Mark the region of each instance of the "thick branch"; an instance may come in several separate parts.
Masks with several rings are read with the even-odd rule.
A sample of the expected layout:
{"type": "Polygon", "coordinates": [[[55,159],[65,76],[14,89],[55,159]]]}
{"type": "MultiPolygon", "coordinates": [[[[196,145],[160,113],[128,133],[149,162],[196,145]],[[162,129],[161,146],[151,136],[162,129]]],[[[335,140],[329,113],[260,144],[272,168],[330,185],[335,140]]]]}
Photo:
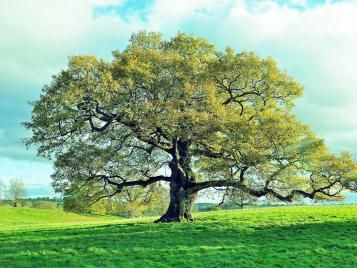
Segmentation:
{"type": "Polygon", "coordinates": [[[159,181],[165,181],[169,182],[170,181],[170,177],[162,176],[158,176],[150,177],[149,176],[147,180],[141,180],[143,179],[137,180],[132,180],[132,181],[124,179],[124,178],[118,175],[109,176],[105,175],[94,175],[90,178],[102,179],[104,180],[111,185],[117,187],[115,188],[121,189],[125,187],[136,186],[140,186],[145,187],[151,184],[155,183],[159,181]],[[117,182],[112,179],[118,178],[123,181],[121,182],[117,182]]]}
{"type": "Polygon", "coordinates": [[[129,187],[136,186],[147,187],[147,186],[160,181],[165,181],[169,182],[170,181],[170,177],[163,176],[159,176],[149,177],[149,179],[145,180],[138,180],[130,181],[116,182],[111,179],[116,178],[124,179],[120,176],[113,176],[99,175],[95,175],[97,176],[92,176],[92,178],[99,178],[104,179],[105,183],[105,185],[108,184],[112,185],[115,188],[113,192],[109,194],[100,196],[93,201],[92,204],[93,204],[104,198],[110,198],[119,193],[123,190],[124,187],[129,187]]]}
{"type": "Polygon", "coordinates": [[[89,111],[88,120],[92,131],[101,132],[108,128],[114,121],[125,126],[129,128],[135,136],[139,140],[162,150],[166,152],[170,152],[171,144],[160,139],[160,137],[167,140],[166,136],[161,128],[156,128],[151,134],[146,131],[142,130],[137,122],[133,120],[125,120],[123,116],[115,114],[109,114],[104,112],[98,104],[97,104],[94,111],[89,111]],[[99,127],[95,125],[93,121],[93,117],[102,122],[103,125],[99,127]]]}
{"type": "Polygon", "coordinates": [[[249,188],[241,182],[240,181],[228,180],[211,180],[213,181],[208,181],[190,184],[190,188],[193,192],[197,192],[201,190],[213,187],[233,187],[241,189],[254,196],[259,197],[263,196],[267,193],[266,192],[261,190],[256,190],[249,188]]]}
{"type": "Polygon", "coordinates": [[[327,196],[332,197],[336,196],[340,191],[331,194],[330,192],[326,191],[332,187],[340,181],[337,180],[332,182],[325,186],[315,189],[311,192],[307,192],[302,190],[293,190],[287,195],[282,195],[267,187],[260,190],[250,188],[239,181],[227,180],[211,180],[213,181],[208,181],[190,184],[190,188],[193,192],[197,192],[204,189],[214,187],[233,187],[238,188],[244,191],[253,196],[260,197],[270,194],[272,195],[281,201],[291,202],[295,196],[301,196],[313,199],[316,195],[320,193],[327,196]]]}

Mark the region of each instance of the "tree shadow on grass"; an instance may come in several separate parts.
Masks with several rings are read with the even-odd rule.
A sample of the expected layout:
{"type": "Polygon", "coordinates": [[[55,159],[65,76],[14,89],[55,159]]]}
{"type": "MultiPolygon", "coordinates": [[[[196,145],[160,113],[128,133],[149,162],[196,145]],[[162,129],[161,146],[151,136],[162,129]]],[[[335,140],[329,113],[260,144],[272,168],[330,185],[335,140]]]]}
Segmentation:
{"type": "Polygon", "coordinates": [[[245,226],[216,222],[200,222],[185,224],[150,224],[146,223],[132,224],[118,224],[76,228],[31,231],[0,234],[0,267],[146,267],[284,267],[357,267],[357,257],[355,253],[357,249],[357,221],[344,221],[342,222],[326,222],[298,224],[287,226],[245,226]]]}

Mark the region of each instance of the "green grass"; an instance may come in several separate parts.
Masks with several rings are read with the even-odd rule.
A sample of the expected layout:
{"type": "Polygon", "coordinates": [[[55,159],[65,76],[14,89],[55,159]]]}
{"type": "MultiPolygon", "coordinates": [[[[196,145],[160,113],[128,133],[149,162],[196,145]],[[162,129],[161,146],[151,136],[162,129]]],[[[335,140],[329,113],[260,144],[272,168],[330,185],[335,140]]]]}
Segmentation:
{"type": "Polygon", "coordinates": [[[0,205],[0,231],[28,230],[33,229],[60,227],[64,227],[76,225],[101,224],[110,223],[114,223],[112,222],[119,219],[115,217],[101,216],[97,216],[89,215],[91,216],[80,215],[72,213],[68,213],[61,210],[34,209],[30,208],[24,208],[2,207],[0,205]]]}
{"type": "Polygon", "coordinates": [[[10,225],[3,212],[0,206],[0,267],[357,267],[357,206],[333,206],[329,207],[289,207],[224,211],[196,214],[197,222],[191,223],[151,224],[152,219],[136,220],[119,220],[115,218],[80,216],[57,211],[29,210],[25,213],[18,209],[5,208],[7,215],[19,221],[19,227],[14,219],[10,225]],[[36,220],[34,214],[45,213],[36,220]],[[18,230],[26,225],[25,231],[18,230]],[[26,218],[31,215],[31,219],[26,218]]]}

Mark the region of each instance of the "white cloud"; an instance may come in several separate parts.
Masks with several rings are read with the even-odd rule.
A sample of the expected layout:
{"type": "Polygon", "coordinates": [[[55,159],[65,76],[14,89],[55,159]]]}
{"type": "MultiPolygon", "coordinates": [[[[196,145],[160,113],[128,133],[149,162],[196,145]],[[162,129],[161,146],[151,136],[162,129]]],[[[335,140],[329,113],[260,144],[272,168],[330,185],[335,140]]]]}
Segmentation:
{"type": "Polygon", "coordinates": [[[238,48],[257,51],[262,55],[271,55],[286,69],[305,85],[305,97],[298,103],[297,112],[303,121],[310,123],[320,136],[325,137],[328,144],[334,149],[350,149],[357,157],[357,123],[356,119],[357,109],[356,101],[357,97],[357,77],[355,73],[357,69],[357,30],[357,6],[356,2],[340,2],[336,3],[330,3],[301,11],[269,2],[269,8],[263,5],[259,12],[252,12],[242,4],[235,5],[219,23],[216,29],[209,28],[213,34],[207,34],[212,38],[221,39],[238,48]],[[350,139],[348,146],[344,141],[347,135],[350,139]]]}

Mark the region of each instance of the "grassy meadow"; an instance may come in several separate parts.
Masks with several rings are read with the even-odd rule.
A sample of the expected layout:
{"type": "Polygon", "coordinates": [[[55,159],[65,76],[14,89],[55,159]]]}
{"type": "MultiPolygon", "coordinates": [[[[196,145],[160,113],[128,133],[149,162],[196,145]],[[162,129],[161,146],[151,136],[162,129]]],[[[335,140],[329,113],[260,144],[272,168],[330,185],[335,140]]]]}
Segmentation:
{"type": "Polygon", "coordinates": [[[322,207],[288,207],[249,209],[200,213],[195,214],[197,221],[192,223],[177,223],[153,224],[151,218],[124,220],[113,217],[77,215],[56,210],[29,209],[0,207],[0,267],[357,267],[357,206],[324,206],[322,207]]]}

